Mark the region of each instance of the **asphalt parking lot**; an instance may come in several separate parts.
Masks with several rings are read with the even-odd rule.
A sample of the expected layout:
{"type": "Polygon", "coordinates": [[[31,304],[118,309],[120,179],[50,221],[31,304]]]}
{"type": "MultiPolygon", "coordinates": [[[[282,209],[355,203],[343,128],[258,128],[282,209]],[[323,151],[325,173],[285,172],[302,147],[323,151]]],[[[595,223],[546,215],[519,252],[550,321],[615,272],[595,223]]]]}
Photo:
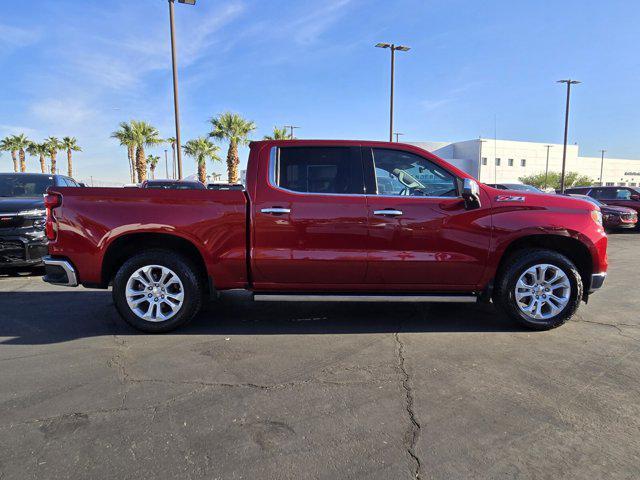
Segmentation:
{"type": "Polygon", "coordinates": [[[551,332],[522,331],[489,307],[473,306],[386,304],[253,304],[243,295],[229,294],[210,306],[190,326],[172,334],[155,336],[138,333],[123,324],[113,309],[110,292],[50,287],[37,277],[0,277],[0,478],[206,478],[210,479],[299,478],[436,478],[640,478],[640,235],[632,233],[610,235],[610,273],[604,288],[568,324],[551,332]]]}

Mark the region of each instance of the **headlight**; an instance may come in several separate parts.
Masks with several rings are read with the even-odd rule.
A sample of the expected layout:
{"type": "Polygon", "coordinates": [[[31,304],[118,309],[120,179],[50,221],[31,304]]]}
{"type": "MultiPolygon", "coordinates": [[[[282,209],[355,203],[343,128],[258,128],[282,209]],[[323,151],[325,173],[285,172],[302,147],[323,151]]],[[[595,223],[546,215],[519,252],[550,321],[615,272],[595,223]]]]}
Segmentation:
{"type": "Polygon", "coordinates": [[[602,226],[602,214],[600,210],[592,210],[591,213],[591,217],[595,223],[601,226],[602,226]]]}
{"type": "Polygon", "coordinates": [[[46,214],[46,210],[44,209],[35,209],[31,210],[27,210],[18,212],[19,217],[20,216],[45,216],[46,214]]]}

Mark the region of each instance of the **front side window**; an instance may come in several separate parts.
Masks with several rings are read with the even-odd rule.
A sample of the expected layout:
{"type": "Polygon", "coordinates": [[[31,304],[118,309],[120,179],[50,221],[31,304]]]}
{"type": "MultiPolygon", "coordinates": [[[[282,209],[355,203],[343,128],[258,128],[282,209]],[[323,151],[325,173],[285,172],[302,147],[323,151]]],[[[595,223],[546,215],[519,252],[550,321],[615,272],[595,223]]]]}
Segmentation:
{"type": "Polygon", "coordinates": [[[275,167],[275,181],[276,185],[292,191],[304,193],[346,194],[364,194],[363,182],[362,163],[358,149],[346,147],[284,147],[278,149],[275,167]]]}
{"type": "Polygon", "coordinates": [[[381,195],[417,196],[438,197],[453,197],[457,196],[456,178],[448,172],[427,159],[411,153],[395,150],[373,148],[373,157],[377,194],[381,195]]]}
{"type": "Polygon", "coordinates": [[[598,194],[599,194],[596,198],[607,200],[629,200],[632,193],[628,190],[623,188],[608,188],[599,190],[598,194]]]}

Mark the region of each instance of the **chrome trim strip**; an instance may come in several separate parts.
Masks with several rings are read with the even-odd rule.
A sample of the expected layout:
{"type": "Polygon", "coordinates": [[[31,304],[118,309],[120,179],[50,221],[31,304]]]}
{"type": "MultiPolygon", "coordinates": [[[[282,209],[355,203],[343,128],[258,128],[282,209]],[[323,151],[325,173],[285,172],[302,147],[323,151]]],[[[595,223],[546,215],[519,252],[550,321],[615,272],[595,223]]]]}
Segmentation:
{"type": "Polygon", "coordinates": [[[350,294],[348,295],[326,294],[254,294],[254,301],[262,301],[285,302],[289,301],[298,302],[433,302],[456,303],[475,303],[479,297],[473,295],[391,295],[387,294],[377,295],[371,295],[367,294],[359,295],[350,294]]]}
{"type": "Polygon", "coordinates": [[[381,215],[386,216],[384,215],[393,216],[399,216],[403,215],[403,212],[399,210],[394,210],[390,209],[386,210],[382,209],[384,210],[374,210],[374,215],[381,215]]]}
{"type": "Polygon", "coordinates": [[[65,272],[67,276],[67,283],[49,282],[56,285],[60,285],[72,287],[78,286],[77,276],[75,270],[68,260],[56,259],[49,256],[44,256],[43,261],[44,265],[58,266],[62,268],[65,272]]]}

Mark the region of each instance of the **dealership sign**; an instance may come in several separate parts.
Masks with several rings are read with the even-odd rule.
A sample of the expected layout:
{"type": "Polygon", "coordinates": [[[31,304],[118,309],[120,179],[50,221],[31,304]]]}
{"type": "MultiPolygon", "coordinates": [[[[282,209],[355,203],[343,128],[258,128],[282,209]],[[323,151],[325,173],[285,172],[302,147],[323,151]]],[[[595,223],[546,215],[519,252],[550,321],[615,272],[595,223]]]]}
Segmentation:
{"type": "Polygon", "coordinates": [[[625,172],[624,175],[627,176],[640,176],[640,172],[625,172]]]}

